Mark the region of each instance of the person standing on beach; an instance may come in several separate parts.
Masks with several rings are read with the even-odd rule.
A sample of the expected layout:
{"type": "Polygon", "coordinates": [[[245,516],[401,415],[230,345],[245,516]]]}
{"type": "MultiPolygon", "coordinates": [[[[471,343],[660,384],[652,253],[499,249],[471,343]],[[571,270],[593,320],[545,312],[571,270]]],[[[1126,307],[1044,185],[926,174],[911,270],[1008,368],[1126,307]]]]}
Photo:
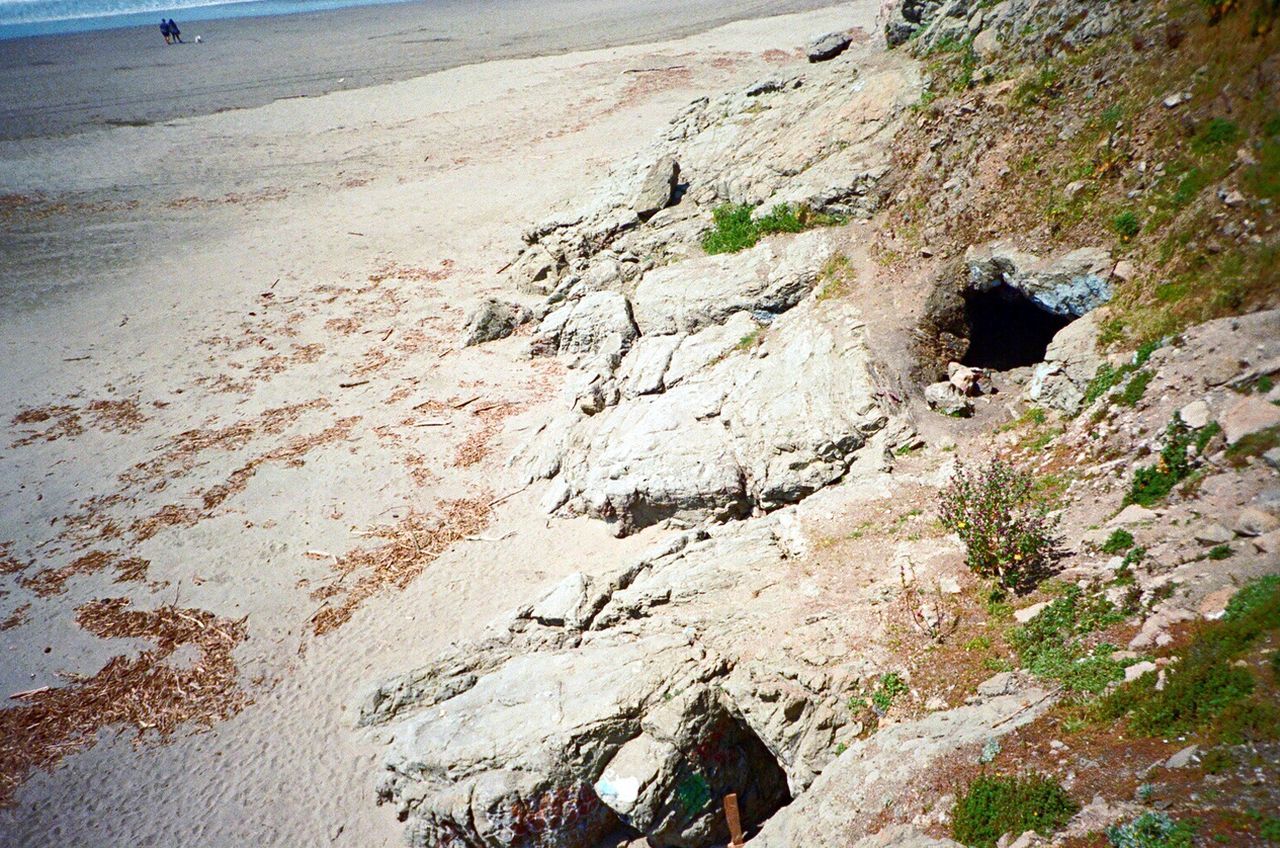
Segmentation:
{"type": "Polygon", "coordinates": [[[173,38],[176,43],[183,43],[180,36],[180,31],[177,25],[173,19],[168,19],[168,27],[173,38]]]}
{"type": "Polygon", "coordinates": [[[166,44],[171,44],[171,34],[170,23],[166,20],[162,18],[160,25],[160,30],[166,44]]]}

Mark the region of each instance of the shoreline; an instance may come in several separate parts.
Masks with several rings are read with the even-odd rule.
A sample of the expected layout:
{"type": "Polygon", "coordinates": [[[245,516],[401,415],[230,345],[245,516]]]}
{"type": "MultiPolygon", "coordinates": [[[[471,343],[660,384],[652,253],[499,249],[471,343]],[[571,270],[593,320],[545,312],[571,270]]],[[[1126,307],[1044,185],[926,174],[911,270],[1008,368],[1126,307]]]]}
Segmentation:
{"type": "Polygon", "coordinates": [[[0,40],[0,142],[72,134],[115,126],[143,126],[290,99],[411,79],[456,67],[500,59],[529,58],[683,38],[737,21],[810,11],[830,6],[829,0],[786,0],[776,3],[746,0],[723,3],[671,0],[607,0],[593,5],[589,21],[580,22],[581,3],[552,0],[508,0],[483,12],[463,0],[372,5],[267,17],[222,18],[184,26],[185,46],[165,46],[154,25],[0,40]]]}

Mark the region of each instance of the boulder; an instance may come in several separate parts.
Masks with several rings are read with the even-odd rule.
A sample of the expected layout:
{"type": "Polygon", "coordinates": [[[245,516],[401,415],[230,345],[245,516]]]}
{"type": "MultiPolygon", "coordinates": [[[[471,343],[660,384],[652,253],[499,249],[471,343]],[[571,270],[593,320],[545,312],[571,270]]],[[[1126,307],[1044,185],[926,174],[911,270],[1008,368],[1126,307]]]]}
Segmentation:
{"type": "Polygon", "coordinates": [[[966,417],[972,413],[973,405],[966,395],[949,380],[928,385],[924,392],[924,398],[931,408],[941,413],[958,417],[966,417]]]}
{"type": "MultiPolygon", "coordinates": [[[[378,684],[360,708],[360,724],[375,727],[386,749],[378,792],[406,820],[409,845],[453,844],[521,848],[542,845],[591,848],[603,834],[627,823],[657,844],[701,848],[725,841],[719,799],[737,791],[748,827],[766,819],[794,792],[802,791],[833,758],[833,749],[860,733],[843,704],[849,693],[824,672],[791,663],[785,646],[800,621],[778,621],[780,613],[807,609],[812,600],[785,577],[791,568],[778,538],[779,524],[772,517],[706,532],[687,532],[611,572],[596,576],[570,574],[529,605],[503,615],[478,640],[456,646],[428,665],[378,684]],[[767,589],[779,607],[763,608],[750,602],[767,589]],[[743,643],[741,633],[770,634],[759,643],[743,643]]],[[[837,623],[835,631],[823,624],[825,639],[852,640],[854,627],[837,623]]]]}
{"type": "Polygon", "coordinates": [[[1240,512],[1235,525],[1236,532],[1242,536],[1253,537],[1265,535],[1280,528],[1280,519],[1260,509],[1247,507],[1240,512]]]}
{"type": "Polygon", "coordinates": [[[464,346],[470,346],[511,336],[517,326],[527,322],[532,317],[530,311],[521,305],[490,298],[486,300],[472,311],[465,324],[464,346]]]}
{"type": "Polygon", "coordinates": [[[792,238],[767,240],[751,249],[733,254],[703,257],[654,269],[643,276],[632,298],[636,323],[644,335],[692,332],[714,323],[722,323],[735,312],[748,311],[770,314],[782,313],[796,305],[815,286],[819,270],[833,252],[829,236],[821,231],[811,231],[792,238]]]}
{"type": "Polygon", "coordinates": [[[672,198],[679,180],[680,166],[673,156],[663,156],[653,163],[645,172],[636,193],[631,201],[631,208],[642,220],[646,220],[670,204],[672,198]]]}
{"type": "Polygon", "coordinates": [[[1233,445],[1245,437],[1262,430],[1280,426],[1280,408],[1260,398],[1253,396],[1245,396],[1238,400],[1226,410],[1223,416],[1222,423],[1228,445],[1233,445]]]}
{"type": "Polygon", "coordinates": [[[1079,412],[1087,388],[1104,360],[1096,351],[1098,328],[1096,316],[1091,312],[1072,322],[1055,334],[1047,348],[1044,361],[1036,366],[1026,392],[1030,400],[1072,415],[1079,412]]]}
{"type": "Polygon", "coordinates": [[[524,250],[516,260],[509,271],[510,276],[515,280],[517,290],[528,294],[547,295],[553,290],[563,263],[551,254],[546,248],[539,245],[531,245],[524,250]]]}
{"type": "Polygon", "coordinates": [[[806,54],[809,62],[813,63],[825,61],[835,58],[846,50],[852,41],[848,33],[842,32],[832,32],[819,37],[812,41],[807,47],[806,54]]]}
{"type": "MultiPolygon", "coordinates": [[[[719,520],[742,517],[755,508],[768,510],[794,502],[842,477],[858,451],[889,421],[878,405],[863,332],[836,320],[826,324],[808,309],[778,318],[758,344],[742,345],[741,328],[724,333],[714,326],[680,340],[662,377],[663,393],[642,394],[632,375],[645,371],[636,359],[652,356],[652,342],[644,342],[624,359],[619,373],[626,374],[621,402],[605,412],[572,424],[559,440],[560,460],[553,464],[574,495],[566,507],[611,521],[620,535],[666,519],[719,520]]],[[[741,312],[729,319],[746,327],[760,328],[741,312]]],[[[532,451],[542,454],[549,448],[538,444],[532,451]]]]}
{"type": "Polygon", "coordinates": [[[1207,403],[1203,400],[1195,400],[1181,408],[1178,413],[1180,419],[1192,429],[1200,429],[1207,425],[1211,419],[1212,413],[1207,403]]]}

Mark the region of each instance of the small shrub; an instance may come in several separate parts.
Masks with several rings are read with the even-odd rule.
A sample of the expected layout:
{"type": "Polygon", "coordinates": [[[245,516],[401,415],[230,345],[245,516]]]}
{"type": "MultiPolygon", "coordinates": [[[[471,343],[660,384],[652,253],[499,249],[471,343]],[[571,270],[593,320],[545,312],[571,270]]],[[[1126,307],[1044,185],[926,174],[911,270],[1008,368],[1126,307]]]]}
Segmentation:
{"type": "Polygon", "coordinates": [[[830,226],[843,223],[844,218],[815,212],[804,206],[794,207],[789,204],[779,204],[758,219],[753,216],[753,207],[749,204],[724,204],[713,210],[713,228],[703,236],[701,244],[707,254],[734,253],[753,246],[765,235],[777,233],[795,233],[821,226],[830,226]]]}
{"type": "Polygon", "coordinates": [[[983,775],[977,778],[957,801],[952,811],[952,834],[956,840],[971,848],[992,848],[1004,833],[1021,833],[1030,829],[1047,836],[1078,812],[1079,807],[1055,780],[1042,775],[1029,775],[1024,777],[983,775]]]}
{"type": "Polygon", "coordinates": [[[1197,457],[1220,428],[1215,422],[1197,431],[1190,429],[1176,413],[1166,429],[1163,448],[1155,465],[1137,468],[1124,502],[1126,505],[1135,503],[1145,506],[1152,506],[1163,500],[1176,485],[1190,475],[1193,469],[1192,461],[1187,452],[1194,446],[1197,457]]]}
{"type": "Polygon", "coordinates": [[[1112,229],[1126,241],[1132,238],[1138,234],[1141,228],[1141,224],[1135,212],[1127,210],[1118,214],[1111,221],[1112,229]]]}
{"type": "Polygon", "coordinates": [[[1034,579],[1046,570],[1056,556],[1059,540],[1056,534],[1057,521],[1047,516],[1048,508],[1031,475],[999,459],[994,459],[984,466],[972,470],[961,464],[940,495],[939,512],[943,526],[958,534],[965,545],[968,566],[979,575],[995,577],[1002,585],[1013,587],[1034,579]]]}
{"type": "Polygon", "coordinates": [[[1234,555],[1234,551],[1230,545],[1225,544],[1221,544],[1213,547],[1208,551],[1207,555],[1210,560],[1224,560],[1234,555]]]}
{"type": "Polygon", "coordinates": [[[877,688],[871,697],[873,705],[878,708],[881,713],[887,712],[899,695],[904,694],[908,691],[908,687],[897,673],[890,672],[882,675],[879,679],[877,688]]]}
{"type": "Polygon", "coordinates": [[[726,204],[713,209],[713,220],[714,228],[702,238],[702,247],[707,254],[733,253],[750,247],[758,242],[760,233],[752,217],[752,207],[747,204],[730,205],[726,204]]]}
{"type": "Polygon", "coordinates": [[[1118,554],[1129,549],[1133,546],[1135,541],[1132,535],[1129,531],[1122,529],[1116,529],[1103,544],[1101,549],[1104,553],[1113,554],[1118,554]]]}
{"type": "Polygon", "coordinates": [[[1195,829],[1189,823],[1176,822],[1163,812],[1146,812],[1129,824],[1113,826],[1107,830],[1107,837],[1112,848],[1192,848],[1195,829]]]}

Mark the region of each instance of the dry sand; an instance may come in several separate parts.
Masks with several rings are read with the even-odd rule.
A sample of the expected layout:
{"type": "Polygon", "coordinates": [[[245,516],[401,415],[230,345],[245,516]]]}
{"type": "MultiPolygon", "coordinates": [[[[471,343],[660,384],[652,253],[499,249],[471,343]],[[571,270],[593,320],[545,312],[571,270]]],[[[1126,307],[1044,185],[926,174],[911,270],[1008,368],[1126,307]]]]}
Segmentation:
{"type": "Polygon", "coordinates": [[[284,97],[308,96],[407,79],[465,64],[658,41],[706,30],[736,20],[811,10],[831,5],[830,0],[487,0],[413,0],[406,2],[273,17],[180,22],[187,45],[165,46],[156,25],[0,41],[0,139],[38,137],[112,125],[142,125],[271,102],[284,97]]]}
{"type": "Polygon", "coordinates": [[[547,521],[504,462],[537,406],[551,402],[559,377],[554,362],[523,359],[521,338],[460,350],[456,343],[467,308],[500,287],[493,273],[511,257],[522,228],[552,212],[618,160],[641,149],[686,101],[804,60],[795,50],[814,34],[871,22],[871,2],[731,25],[664,43],[467,66],[412,80],[143,127],[125,127],[0,145],[3,313],[0,379],[0,695],[50,685],[99,698],[70,729],[57,724],[44,693],[11,701],[50,728],[38,739],[9,721],[0,773],[36,762],[0,815],[0,844],[34,846],[399,845],[402,833],[391,812],[373,805],[376,742],[352,727],[352,702],[369,682],[422,661],[565,572],[600,570],[655,541],[656,531],[619,541],[590,520],[547,521]],[[182,712],[156,715],[155,723],[210,717],[207,728],[187,720],[165,743],[135,734],[159,705],[176,703],[182,712]],[[252,700],[229,719],[210,713],[208,691],[226,691],[252,700]],[[128,598],[129,609],[85,607],[94,598],[128,598]],[[125,723],[94,730],[104,714],[124,716],[125,723]],[[13,745],[40,742],[44,760],[13,745]],[[169,181],[155,177],[163,164],[178,162],[169,181]]]}

